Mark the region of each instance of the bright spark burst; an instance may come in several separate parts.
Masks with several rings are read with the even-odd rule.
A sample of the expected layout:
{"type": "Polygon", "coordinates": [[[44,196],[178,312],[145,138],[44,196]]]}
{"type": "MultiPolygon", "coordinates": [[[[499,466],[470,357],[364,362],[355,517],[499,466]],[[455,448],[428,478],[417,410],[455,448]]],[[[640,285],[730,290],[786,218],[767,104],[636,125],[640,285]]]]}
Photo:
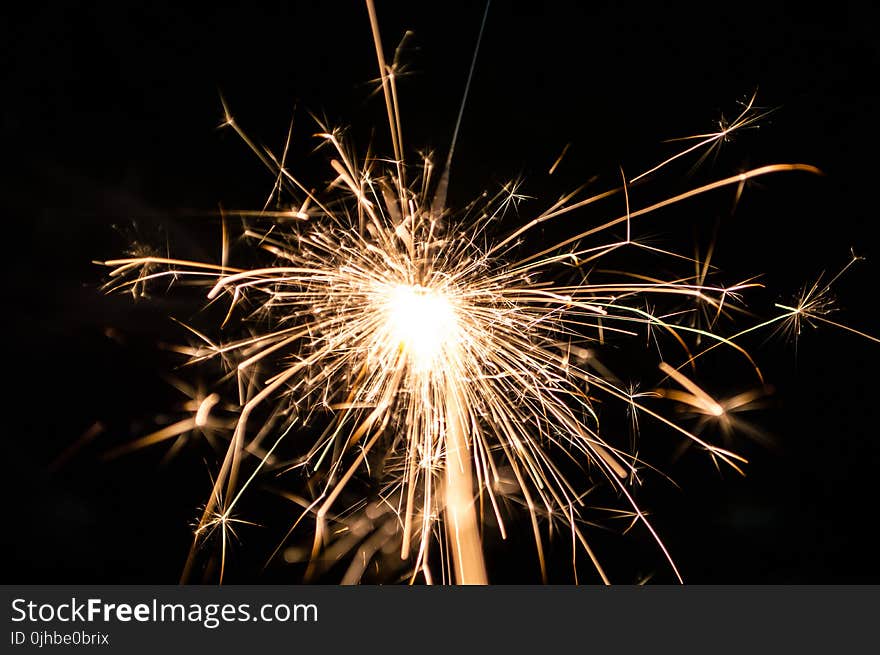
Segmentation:
{"type": "Polygon", "coordinates": [[[392,342],[397,342],[410,358],[410,365],[425,371],[440,365],[439,358],[451,351],[460,338],[458,331],[458,320],[450,300],[445,293],[419,285],[399,285],[379,290],[384,299],[377,301],[383,307],[392,342]]]}
{"type": "MultiPolygon", "coordinates": [[[[713,331],[717,319],[752,283],[723,287],[707,282],[708,258],[693,278],[663,279],[645,272],[596,272],[597,262],[623,248],[682,259],[644,244],[632,236],[637,219],[702,194],[729,187],[740,193],[750,179],[784,171],[818,172],[807,164],[772,164],[705,185],[642,208],[631,208],[628,187],[691,152],[713,147],[759,120],[751,99],[740,115],[717,132],[697,136],[698,142],[615,189],[587,197],[569,193],[505,236],[497,238],[522,196],[512,184],[456,213],[444,207],[450,168],[439,170],[424,156],[416,167],[405,164],[397,82],[399,63],[386,64],[373,4],[368,2],[393,146],[392,158],[358,157],[338,132],[323,125],[318,136],[331,151],[332,182],[324,192],[296,178],[286,160],[290,136],[281,156],[253,143],[224,104],[224,124],[237,133],[274,175],[273,207],[240,213],[250,221],[244,236],[251,250],[269,258],[263,267],[235,268],[226,238],[220,263],[186,261],[150,255],[109,261],[112,288],[141,293],[153,280],[170,279],[207,284],[208,303],[228,302],[227,321],[242,315],[243,337],[221,343],[192,329],[201,342],[191,361],[223,360],[239,393],[240,412],[197,528],[184,576],[189,578],[207,536],[222,532],[221,572],[232,527],[235,506],[262,469],[305,471],[313,496],[287,496],[303,509],[294,529],[307,517],[315,521],[314,541],[307,555],[311,576],[346,551],[356,552],[344,581],[357,582],[377,553],[393,546],[409,580],[479,583],[488,581],[482,542],[488,516],[506,538],[505,502],[510,500],[527,508],[542,573],[545,569],[543,520],[565,532],[592,562],[602,581],[609,580],[587,538],[586,494],[604,479],[624,501],[614,512],[648,528],[680,580],[674,561],[634,498],[631,487],[644,463],[602,428],[598,406],[615,403],[635,416],[659,422],[738,471],[746,460],[663,416],[616,378],[594,355],[594,348],[605,340],[664,334],[685,348],[686,364],[722,345],[748,356],[735,339],[776,321],[817,315],[814,298],[785,314],[727,338],[713,331]],[[534,247],[530,235],[542,224],[617,196],[625,212],[548,247],[534,247]],[[272,454],[296,426],[319,422],[327,426],[298,461],[282,465],[272,454]],[[349,497],[356,476],[381,462],[379,501],[349,497]],[[712,314],[705,329],[694,321],[692,311],[668,306],[679,300],[698,302],[712,314]],[[279,435],[254,417],[266,410],[286,426],[279,435]],[[692,356],[686,343],[710,344],[692,356]],[[645,309],[661,302],[669,311],[645,309]]],[[[663,394],[709,419],[721,419],[755,399],[748,394],[717,402],[676,368],[664,363],[662,370],[686,391],[666,390],[663,394]]],[[[218,395],[200,397],[187,421],[145,438],[153,442],[209,425],[218,395]]]]}

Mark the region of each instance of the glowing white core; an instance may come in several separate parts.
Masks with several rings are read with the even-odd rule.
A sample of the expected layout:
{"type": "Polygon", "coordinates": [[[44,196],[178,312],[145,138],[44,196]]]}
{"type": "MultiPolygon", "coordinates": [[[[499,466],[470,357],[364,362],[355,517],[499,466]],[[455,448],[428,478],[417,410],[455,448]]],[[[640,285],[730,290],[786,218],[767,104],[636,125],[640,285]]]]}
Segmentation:
{"type": "Polygon", "coordinates": [[[388,322],[392,337],[398,344],[402,345],[418,365],[429,365],[442,354],[444,348],[454,339],[457,326],[457,318],[453,307],[446,296],[434,290],[417,285],[400,285],[391,289],[388,298],[388,322]]]}

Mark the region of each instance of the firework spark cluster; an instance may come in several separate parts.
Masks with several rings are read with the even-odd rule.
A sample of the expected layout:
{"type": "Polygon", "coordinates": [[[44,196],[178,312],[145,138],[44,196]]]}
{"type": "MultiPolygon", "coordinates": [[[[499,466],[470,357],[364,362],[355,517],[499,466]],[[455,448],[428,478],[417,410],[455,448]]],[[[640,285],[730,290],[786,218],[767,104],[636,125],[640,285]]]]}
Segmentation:
{"type": "Polygon", "coordinates": [[[562,533],[590,560],[601,581],[610,581],[590,543],[587,494],[597,485],[609,486],[621,503],[616,511],[648,529],[678,577],[676,565],[633,495],[644,466],[628,438],[604,429],[600,415],[618,410],[667,427],[720,463],[741,471],[745,459],[666,415],[647,399],[660,397],[720,426],[736,426],[732,414],[757,399],[757,391],[718,401],[696,384],[689,372],[703,354],[721,346],[752,362],[737,340],[749,332],[777,324],[797,327],[807,319],[825,321],[827,284],[816,284],[797,306],[728,336],[717,332],[718,317],[741,307],[741,295],[757,284],[712,285],[708,260],[697,265],[695,275],[667,279],[653,272],[655,264],[628,271],[599,270],[608,256],[623,249],[680,262],[688,258],[641,243],[635,235],[640,217],[717,189],[740,195],[749,179],[785,171],[818,172],[804,164],[772,164],[713,182],[644,207],[630,207],[629,191],[683,156],[705,153],[764,116],[750,99],[738,117],[641,174],[596,195],[566,194],[524,223],[518,216],[519,187],[511,183],[456,212],[445,207],[449,170],[424,157],[408,165],[400,117],[396,62],[386,64],[373,5],[368,2],[392,142],[391,157],[359,156],[340,131],[322,125],[317,136],[329,154],[325,181],[302,181],[286,159],[291,136],[279,154],[252,141],[224,105],[224,124],[242,138],[275,177],[271,199],[262,210],[242,212],[242,237],[232,239],[225,214],[221,259],[202,263],[143,254],[112,261],[109,288],[143,294],[157,281],[204,285],[206,304],[224,308],[213,333],[190,327],[196,345],[182,349],[193,367],[217,363],[223,372],[214,388],[192,396],[190,417],[126,447],[131,450],[200,429],[221,453],[212,488],[198,520],[183,579],[194,578],[207,556],[219,555],[222,580],[229,540],[249,521],[236,510],[244,493],[268,480],[300,480],[299,488],[280,492],[298,507],[276,552],[307,561],[309,580],[345,559],[344,583],[361,581],[368,567],[382,565],[389,580],[483,583],[489,580],[482,544],[487,529],[507,537],[512,507],[528,516],[542,572],[548,535],[562,533]],[[678,347],[677,361],[657,361],[666,386],[652,393],[637,393],[606,368],[599,353],[606,342],[644,344],[646,334],[660,334],[678,347]],[[618,213],[556,243],[540,243],[539,226],[604,202],[618,213]],[[287,542],[300,532],[309,535],[311,546],[298,551],[287,542]],[[301,444],[295,456],[286,455],[286,442],[301,444]],[[248,266],[235,266],[242,250],[248,266]]]}

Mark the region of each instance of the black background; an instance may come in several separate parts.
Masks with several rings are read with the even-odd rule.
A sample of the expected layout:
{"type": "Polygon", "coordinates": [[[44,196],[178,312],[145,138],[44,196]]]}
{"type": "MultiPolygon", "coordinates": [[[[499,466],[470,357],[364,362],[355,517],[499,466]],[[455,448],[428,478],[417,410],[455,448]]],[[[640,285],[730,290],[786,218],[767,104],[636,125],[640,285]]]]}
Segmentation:
{"type": "MultiPolygon", "coordinates": [[[[297,156],[316,181],[330,177],[321,157],[308,157],[313,129],[307,110],[353,126],[354,137],[385,147],[381,102],[367,99],[377,71],[366,10],[359,2],[244,3],[191,7],[159,3],[35,4],[6,18],[2,96],[5,372],[2,444],[4,582],[175,582],[189,541],[189,526],[209,487],[208,469],[197,457],[160,466],[161,453],[146,452],[106,464],[99,462],[100,445],[85,450],[54,474],[46,466],[96,420],[108,426],[105,445],[145,431],[156,415],[179,399],[162,383],[154,343],[175,333],[167,316],[188,317],[193,308],[172,296],[145,303],[100,294],[103,271],[91,261],[116,256],[133,236],[162,246],[169,232],[182,250],[208,258],[217,257],[216,223],[187,217],[194,210],[261,205],[272,181],[230,131],[220,131],[219,89],[248,133],[276,149],[292,116],[296,116],[297,156]],[[104,336],[112,326],[123,342],[104,336]]],[[[690,160],[652,183],[659,196],[764,163],[800,161],[821,167],[824,178],[784,173],[750,186],[733,216],[731,192],[652,218],[647,230],[688,253],[720,224],[716,262],[728,282],[762,273],[767,302],[789,301],[805,281],[846,264],[851,246],[868,258],[836,285],[842,322],[880,334],[875,307],[880,255],[875,224],[878,93],[877,10],[843,2],[811,9],[803,3],[703,3],[697,10],[596,3],[494,3],[489,18],[453,170],[452,202],[462,203],[485,189],[523,173],[526,193],[548,201],[597,174],[599,189],[617,184],[618,163],[632,176],[673,152],[663,139],[710,130],[757,88],[759,105],[781,108],[759,130],[743,133],[696,174],[688,175],[690,160]],[[571,150],[552,179],[545,173],[566,142],[571,150]]],[[[751,460],[746,478],[718,472],[696,453],[670,463],[676,441],[663,435],[658,464],[673,475],[681,489],[657,481],[642,499],[689,583],[844,583],[880,581],[875,554],[876,473],[880,460],[876,387],[880,347],[831,328],[805,331],[797,346],[778,339],[749,341],[777,393],[758,421],[774,436],[775,448],[736,444],[751,460]]],[[[405,59],[413,73],[400,84],[408,146],[443,149],[451,134],[483,8],[477,3],[379,3],[378,9],[387,52],[408,28],[415,33],[405,59]]],[[[658,553],[634,537],[598,537],[603,558],[622,583],[656,572],[655,581],[671,581],[658,553]]],[[[494,581],[535,582],[537,568],[526,539],[492,555],[494,581]]],[[[295,581],[295,571],[253,568],[267,533],[237,550],[238,580],[295,581]]],[[[610,205],[578,219],[589,223],[621,208],[610,205]]],[[[564,225],[543,239],[568,234],[564,225]]],[[[723,373],[708,376],[723,389],[723,373]]]]}

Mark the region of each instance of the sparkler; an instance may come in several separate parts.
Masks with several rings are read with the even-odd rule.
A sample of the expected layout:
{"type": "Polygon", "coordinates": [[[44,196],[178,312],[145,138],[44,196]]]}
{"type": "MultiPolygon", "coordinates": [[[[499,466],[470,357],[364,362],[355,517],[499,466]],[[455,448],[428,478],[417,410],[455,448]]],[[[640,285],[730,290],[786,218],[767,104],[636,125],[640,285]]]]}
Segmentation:
{"type": "Polygon", "coordinates": [[[192,329],[201,344],[188,352],[192,364],[221,361],[238,393],[238,416],[232,424],[212,416],[221,399],[214,391],[193,400],[193,416],[144,438],[132,448],[174,437],[193,429],[230,427],[231,435],[195,533],[182,579],[190,578],[204,543],[212,534],[221,534],[221,581],[233,526],[249,523],[234,514],[242,496],[265,471],[298,470],[307,476],[312,497],[284,494],[303,508],[292,530],[311,517],[315,527],[307,577],[349,549],[358,551],[344,581],[359,581],[369,559],[393,544],[405,579],[480,584],[489,581],[481,540],[490,518],[503,538],[508,534],[503,507],[510,500],[526,507],[542,573],[546,572],[543,519],[565,531],[591,561],[602,582],[610,582],[588,539],[583,517],[586,493],[597,479],[606,481],[624,501],[623,512],[648,529],[679,579],[677,566],[631,492],[643,463],[602,428],[598,406],[612,403],[667,426],[718,461],[740,470],[746,459],[676,424],[627,388],[595,358],[595,347],[606,339],[629,339],[649,329],[667,334],[688,354],[682,367],[661,362],[661,371],[685,391],[668,389],[659,394],[717,421],[756,399],[748,393],[719,403],[682,370],[714,347],[729,347],[751,359],[735,340],[747,333],[774,323],[822,316],[815,289],[785,314],[727,337],[689,321],[691,314],[646,309],[646,302],[695,301],[720,317],[754,282],[725,287],[707,283],[708,262],[692,277],[665,280],[646,271],[600,272],[596,264],[622,249],[682,258],[639,242],[632,234],[637,219],[714,190],[733,188],[739,195],[750,179],[786,171],[819,172],[805,163],[768,165],[707,184],[641,208],[630,207],[629,189],[683,156],[712,148],[762,117],[750,100],[735,120],[664,161],[616,188],[588,197],[568,193],[525,224],[498,238],[520,197],[513,184],[454,213],[445,206],[454,141],[441,171],[428,159],[407,165],[396,76],[400,62],[386,63],[373,2],[367,0],[392,144],[392,158],[359,157],[338,131],[322,125],[318,136],[329,150],[333,181],[321,192],[296,177],[287,161],[290,132],[281,156],[252,142],[224,104],[224,125],[235,131],[275,176],[272,200],[261,211],[239,212],[249,220],[243,235],[251,250],[269,260],[259,267],[235,267],[225,225],[220,263],[187,261],[152,255],[109,261],[112,288],[141,292],[154,280],[167,279],[206,284],[209,304],[228,303],[224,324],[243,318],[244,335],[224,342],[192,329]],[[616,197],[622,213],[547,247],[533,247],[537,226],[616,197]],[[275,454],[302,424],[325,424],[325,428],[293,463],[275,454]],[[378,501],[349,497],[357,477],[380,463],[378,501]],[[688,345],[696,339],[702,350],[692,354],[688,345]]]}

